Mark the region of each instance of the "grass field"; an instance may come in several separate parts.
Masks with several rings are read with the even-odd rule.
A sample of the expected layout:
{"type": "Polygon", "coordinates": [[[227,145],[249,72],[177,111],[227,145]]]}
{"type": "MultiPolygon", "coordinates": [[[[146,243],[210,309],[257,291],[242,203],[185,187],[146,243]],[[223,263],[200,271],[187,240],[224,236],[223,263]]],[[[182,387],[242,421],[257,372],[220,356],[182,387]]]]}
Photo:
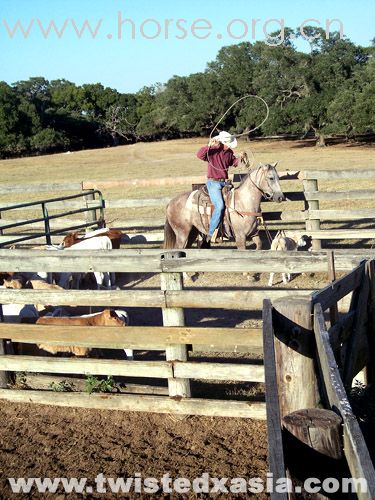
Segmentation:
{"type": "MultiPolygon", "coordinates": [[[[54,182],[90,180],[119,180],[123,179],[168,177],[205,174],[205,164],[196,158],[195,154],[201,145],[205,145],[206,139],[202,138],[137,144],[106,149],[92,150],[61,154],[5,160],[0,161],[0,179],[2,183],[18,184],[56,181],[54,182]]],[[[359,145],[337,145],[324,148],[317,148],[309,141],[254,141],[241,143],[239,149],[254,153],[256,162],[268,162],[279,161],[281,170],[335,169],[356,168],[375,168],[374,147],[359,145]]],[[[142,192],[136,190],[132,195],[142,196],[142,192]]]]}

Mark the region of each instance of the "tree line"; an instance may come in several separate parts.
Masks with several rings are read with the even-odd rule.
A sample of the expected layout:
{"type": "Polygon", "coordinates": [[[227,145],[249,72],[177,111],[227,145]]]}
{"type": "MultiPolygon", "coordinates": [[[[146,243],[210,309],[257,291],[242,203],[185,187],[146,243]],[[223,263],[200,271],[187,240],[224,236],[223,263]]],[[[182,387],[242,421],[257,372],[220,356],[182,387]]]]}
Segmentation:
{"type": "MultiPolygon", "coordinates": [[[[303,136],[314,135],[322,145],[326,135],[339,134],[348,138],[375,132],[375,63],[374,59],[375,39],[366,47],[359,46],[335,32],[327,39],[323,29],[308,27],[304,30],[310,37],[310,53],[298,51],[293,42],[301,34],[286,27],[283,43],[276,46],[261,42],[246,42],[221,48],[214,61],[209,62],[205,71],[185,76],[174,76],[166,83],[145,87],[136,93],[121,93],[98,83],[78,85],[63,79],[49,81],[42,77],[35,77],[9,85],[0,81],[0,154],[2,158],[23,155],[101,147],[141,141],[208,135],[218,120],[235,100],[247,94],[255,94],[266,100],[270,109],[269,119],[255,134],[261,135],[298,134],[303,136]]],[[[237,133],[246,133],[261,122],[265,113],[264,106],[256,100],[248,99],[232,109],[219,127],[237,133]]]]}

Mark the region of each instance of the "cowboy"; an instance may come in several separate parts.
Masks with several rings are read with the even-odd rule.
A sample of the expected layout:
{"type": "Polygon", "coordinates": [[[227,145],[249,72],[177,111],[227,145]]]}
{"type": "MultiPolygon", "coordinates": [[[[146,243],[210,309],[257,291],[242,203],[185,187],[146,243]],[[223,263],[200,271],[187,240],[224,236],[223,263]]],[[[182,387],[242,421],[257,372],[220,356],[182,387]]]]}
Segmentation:
{"type": "Polygon", "coordinates": [[[209,230],[206,240],[209,243],[220,222],[225,206],[222,193],[222,189],[225,185],[228,178],[228,170],[230,166],[237,167],[239,163],[244,157],[245,153],[241,152],[239,158],[234,155],[233,151],[237,146],[237,139],[228,132],[222,131],[219,135],[211,139],[207,146],[202,147],[197,153],[197,157],[202,160],[208,162],[207,189],[211,200],[214,206],[214,210],[210,221],[209,230]]]}

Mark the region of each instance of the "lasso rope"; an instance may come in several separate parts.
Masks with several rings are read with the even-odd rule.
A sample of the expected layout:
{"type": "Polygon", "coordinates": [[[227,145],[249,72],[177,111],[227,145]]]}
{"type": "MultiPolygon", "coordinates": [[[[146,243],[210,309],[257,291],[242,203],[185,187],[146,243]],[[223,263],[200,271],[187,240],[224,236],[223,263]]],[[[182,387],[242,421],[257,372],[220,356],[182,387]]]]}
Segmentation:
{"type": "MultiPolygon", "coordinates": [[[[240,134],[233,134],[233,137],[237,138],[246,135],[248,135],[262,127],[269,117],[270,111],[269,107],[266,101],[262,98],[260,96],[249,94],[238,99],[233,103],[221,117],[212,130],[209,138],[211,142],[213,134],[217,129],[219,125],[223,120],[228,113],[240,102],[246,99],[251,98],[257,99],[261,101],[265,105],[266,109],[266,115],[262,122],[258,125],[252,129],[247,131],[240,134]]],[[[249,162],[247,168],[251,169],[255,161],[255,156],[251,149],[250,150],[253,159],[249,162]]],[[[209,163],[209,155],[211,147],[209,143],[207,154],[208,161],[209,163]]],[[[211,164],[211,168],[218,170],[215,166],[211,164]]]]}
{"type": "Polygon", "coordinates": [[[233,134],[233,136],[237,138],[242,136],[247,135],[257,130],[262,127],[264,123],[268,120],[270,112],[269,107],[266,101],[262,98],[256,95],[249,94],[240,98],[231,105],[228,109],[222,116],[215,126],[212,130],[210,135],[210,139],[211,139],[213,134],[217,128],[218,126],[233,107],[240,102],[246,99],[251,98],[257,99],[261,101],[265,106],[267,111],[266,112],[266,116],[262,122],[254,128],[250,130],[240,134],[233,134]]]}

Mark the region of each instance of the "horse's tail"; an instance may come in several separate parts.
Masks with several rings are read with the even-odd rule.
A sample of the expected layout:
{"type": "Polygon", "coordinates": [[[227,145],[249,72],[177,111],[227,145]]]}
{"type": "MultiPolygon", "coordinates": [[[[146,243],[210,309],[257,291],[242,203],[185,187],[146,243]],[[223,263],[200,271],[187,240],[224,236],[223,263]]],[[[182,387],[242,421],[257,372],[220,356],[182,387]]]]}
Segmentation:
{"type": "Polygon", "coordinates": [[[164,239],[163,248],[166,249],[171,249],[175,248],[176,244],[176,236],[167,218],[164,227],[164,239]]]}

